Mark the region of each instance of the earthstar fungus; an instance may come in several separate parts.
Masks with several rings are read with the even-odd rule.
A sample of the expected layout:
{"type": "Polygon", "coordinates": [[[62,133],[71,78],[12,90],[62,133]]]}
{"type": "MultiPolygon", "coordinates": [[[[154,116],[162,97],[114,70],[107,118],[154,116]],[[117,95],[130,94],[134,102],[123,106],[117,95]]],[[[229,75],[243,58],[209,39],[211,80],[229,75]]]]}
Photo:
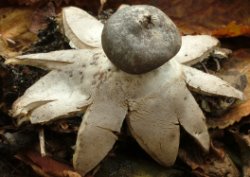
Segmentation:
{"type": "MultiPolygon", "coordinates": [[[[13,59],[8,59],[5,63],[14,64],[26,64],[49,70],[51,71],[35,83],[19,98],[14,103],[12,109],[12,116],[18,119],[19,123],[27,120],[34,124],[44,124],[59,118],[69,117],[80,112],[85,112],[78,133],[75,152],[73,159],[73,165],[83,176],[99,164],[112,148],[117,139],[123,122],[125,118],[132,135],[142,148],[157,162],[165,166],[170,166],[175,162],[178,151],[180,136],[180,126],[184,128],[205,150],[209,150],[210,140],[204,115],[190,92],[189,88],[202,94],[217,95],[242,99],[243,94],[226,82],[214,76],[182,64],[182,58],[193,60],[202,59],[204,53],[209,56],[218,48],[218,40],[210,36],[202,35],[181,37],[185,41],[176,56],[159,67],[142,74],[129,74],[116,67],[107,57],[100,45],[103,25],[84,11],[75,7],[65,7],[63,11],[63,20],[64,32],[76,49],[56,51],[48,53],[42,53],[19,56],[13,59]],[[88,26],[81,32],[82,24],[88,24],[93,26],[88,26]],[[91,30],[97,30],[93,34],[91,30]]],[[[131,9],[146,8],[153,8],[146,6],[132,6],[131,9]]]]}

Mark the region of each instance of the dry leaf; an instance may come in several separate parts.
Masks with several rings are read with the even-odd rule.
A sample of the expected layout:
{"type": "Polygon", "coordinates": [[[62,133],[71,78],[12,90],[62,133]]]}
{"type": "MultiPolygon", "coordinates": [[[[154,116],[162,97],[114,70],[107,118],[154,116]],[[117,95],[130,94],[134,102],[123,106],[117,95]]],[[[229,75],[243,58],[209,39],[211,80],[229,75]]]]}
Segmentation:
{"type": "Polygon", "coordinates": [[[241,163],[242,163],[241,167],[243,172],[243,176],[245,177],[249,177],[250,175],[250,125],[250,119],[248,118],[249,119],[245,119],[238,124],[234,126],[229,128],[229,131],[232,133],[235,140],[238,145],[240,153],[241,163]]]}
{"type": "Polygon", "coordinates": [[[46,0],[47,1],[44,0],[7,0],[8,3],[14,5],[24,5],[28,6],[33,5],[39,3],[41,3],[43,1],[44,3],[48,1],[46,0]]]}
{"type": "Polygon", "coordinates": [[[32,22],[30,26],[29,30],[36,34],[41,30],[46,28],[48,23],[48,18],[51,18],[56,16],[55,7],[53,3],[51,2],[41,7],[35,8],[34,12],[33,13],[32,22]]]}
{"type": "Polygon", "coordinates": [[[188,164],[196,175],[202,177],[215,177],[224,176],[239,177],[239,172],[238,170],[232,161],[229,157],[225,152],[224,148],[217,145],[216,146],[212,145],[208,154],[205,154],[198,149],[189,145],[182,148],[179,151],[179,156],[184,162],[188,164]]]}
{"type": "Polygon", "coordinates": [[[48,3],[54,2],[53,3],[58,9],[58,13],[61,9],[61,7],[68,6],[75,6],[80,7],[84,9],[92,12],[95,14],[97,14],[99,9],[101,8],[103,1],[104,0],[94,0],[90,1],[86,0],[58,0],[54,1],[44,0],[7,0],[3,2],[0,1],[0,7],[3,6],[14,6],[12,5],[19,6],[36,7],[42,7],[46,6],[47,2],[48,3]]]}
{"type": "Polygon", "coordinates": [[[36,35],[29,31],[29,28],[32,22],[32,17],[33,11],[32,9],[24,8],[1,8],[0,13],[0,55],[9,57],[17,54],[32,43],[37,39],[36,35]]]}
{"type": "MultiPolygon", "coordinates": [[[[118,8],[122,4],[149,4],[158,7],[171,17],[180,29],[182,33],[187,34],[208,34],[213,35],[218,37],[222,37],[243,36],[250,36],[250,1],[244,0],[219,1],[217,0],[200,0],[196,1],[192,0],[174,0],[170,1],[160,0],[156,1],[136,0],[108,0],[104,6],[104,9],[111,8],[118,8]]],[[[96,14],[101,5],[100,0],[91,1],[91,3],[86,1],[76,0],[60,0],[55,2],[57,6],[71,5],[77,6],[87,10],[90,10],[96,14]]],[[[34,0],[8,0],[9,3],[23,5],[46,4],[48,1],[34,0]]]]}
{"type": "Polygon", "coordinates": [[[74,171],[72,167],[66,164],[64,164],[51,158],[47,156],[43,157],[37,152],[33,151],[28,151],[24,154],[16,156],[23,161],[28,164],[39,174],[43,176],[50,177],[81,177],[81,175],[74,171]]]}
{"type": "Polygon", "coordinates": [[[211,128],[217,128],[215,127],[222,129],[234,124],[234,123],[238,122],[243,118],[249,115],[250,113],[250,100],[247,101],[243,103],[238,105],[230,110],[229,113],[228,113],[223,116],[219,118],[209,118],[207,122],[208,126],[211,128]]]}
{"type": "Polygon", "coordinates": [[[213,31],[212,34],[212,35],[216,36],[225,37],[232,37],[239,36],[243,34],[243,35],[250,36],[250,25],[248,25],[238,24],[234,21],[230,23],[224,27],[221,28],[213,31]]]}

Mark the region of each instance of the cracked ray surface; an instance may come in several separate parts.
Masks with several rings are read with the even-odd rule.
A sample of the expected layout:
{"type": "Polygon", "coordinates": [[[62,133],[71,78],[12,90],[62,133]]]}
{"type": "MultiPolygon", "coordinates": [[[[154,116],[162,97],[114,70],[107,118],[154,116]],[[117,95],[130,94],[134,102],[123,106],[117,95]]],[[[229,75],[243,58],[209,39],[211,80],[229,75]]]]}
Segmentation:
{"type": "Polygon", "coordinates": [[[85,174],[89,171],[101,161],[112,148],[118,137],[117,137],[116,133],[120,133],[121,127],[127,113],[127,107],[125,103],[125,98],[122,90],[118,88],[113,88],[109,86],[113,84],[108,81],[108,83],[103,84],[96,94],[93,99],[94,100],[91,106],[89,106],[84,115],[78,134],[76,147],[77,147],[74,155],[73,162],[76,169],[78,169],[81,174],[85,174]],[[84,166],[84,168],[81,167],[84,166]]]}
{"type": "Polygon", "coordinates": [[[175,109],[175,104],[171,104],[171,101],[173,101],[176,94],[179,93],[174,93],[175,86],[169,87],[165,85],[158,90],[163,93],[160,98],[156,90],[152,93],[142,98],[134,100],[130,105],[130,113],[129,111],[127,122],[132,135],[146,152],[151,155],[151,157],[161,164],[171,166],[169,165],[173,165],[177,156],[179,144],[179,138],[180,136],[178,120],[175,109]],[[171,92],[174,94],[167,94],[171,92]]]}
{"type": "Polygon", "coordinates": [[[205,150],[209,150],[210,142],[204,115],[188,89],[204,94],[240,98],[244,97],[241,92],[237,90],[221,79],[181,64],[186,62],[176,60],[188,54],[189,60],[198,61],[210,54],[213,49],[218,46],[218,40],[213,37],[214,45],[205,45],[213,38],[209,36],[203,38],[204,45],[199,45],[200,49],[195,52],[189,49],[197,48],[197,39],[201,40],[199,36],[185,36],[181,39],[188,38],[189,42],[184,42],[181,50],[174,58],[160,67],[148,73],[137,75],[132,75],[124,72],[115,67],[108,59],[99,45],[95,45],[101,38],[89,32],[83,33],[74,30],[80,25],[89,24],[99,33],[102,27],[95,27],[99,22],[84,11],[71,7],[63,9],[63,25],[70,29],[70,35],[66,34],[73,45],[85,49],[54,51],[55,52],[24,55],[5,61],[9,64],[25,64],[49,70],[51,71],[35,83],[13,104],[12,115],[22,120],[29,120],[33,123],[46,123],[62,117],[68,117],[79,112],[85,112],[78,134],[73,162],[74,166],[83,176],[95,167],[107,154],[112,148],[117,139],[125,117],[132,135],[139,144],[151,157],[164,166],[171,166],[175,161],[178,151],[180,136],[180,126],[184,128],[205,150]],[[75,21],[81,17],[81,22],[75,21]],[[77,16],[73,16],[75,10],[77,16]],[[78,46],[80,40],[82,44],[78,46]]]}
{"type": "Polygon", "coordinates": [[[185,83],[186,82],[179,82],[175,84],[179,85],[175,90],[175,91],[178,95],[176,98],[177,104],[176,111],[179,123],[186,131],[187,132],[197,140],[203,148],[207,151],[209,150],[210,142],[209,136],[205,122],[205,117],[201,110],[199,106],[196,102],[194,98],[188,89],[186,88],[185,83]]]}

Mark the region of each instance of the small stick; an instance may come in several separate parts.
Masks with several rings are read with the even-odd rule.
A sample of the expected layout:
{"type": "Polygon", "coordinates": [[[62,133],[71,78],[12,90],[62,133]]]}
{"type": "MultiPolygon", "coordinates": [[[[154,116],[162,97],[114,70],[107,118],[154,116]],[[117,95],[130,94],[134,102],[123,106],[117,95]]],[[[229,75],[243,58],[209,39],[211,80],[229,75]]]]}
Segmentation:
{"type": "Polygon", "coordinates": [[[42,157],[46,156],[45,141],[44,130],[42,127],[39,131],[39,136],[40,148],[40,152],[42,157]]]}
{"type": "Polygon", "coordinates": [[[98,15],[100,15],[103,10],[104,4],[108,1],[106,0],[100,0],[100,6],[98,10],[98,15]]]}

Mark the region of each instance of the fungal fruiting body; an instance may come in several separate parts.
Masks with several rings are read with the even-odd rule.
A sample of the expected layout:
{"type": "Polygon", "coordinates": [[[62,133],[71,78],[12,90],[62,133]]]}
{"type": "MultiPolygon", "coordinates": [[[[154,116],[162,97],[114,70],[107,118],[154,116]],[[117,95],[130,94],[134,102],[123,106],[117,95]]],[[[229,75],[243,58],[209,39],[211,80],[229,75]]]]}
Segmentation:
{"type": "MultiPolygon", "coordinates": [[[[217,95],[242,99],[243,94],[226,82],[212,75],[200,71],[194,68],[181,64],[181,60],[171,59],[160,67],[156,68],[149,72],[136,75],[127,73],[119,69],[109,60],[100,46],[90,46],[90,43],[101,43],[101,39],[97,37],[93,39],[86,35],[96,35],[87,30],[96,29],[98,36],[101,32],[102,28],[97,20],[76,7],[68,7],[63,9],[63,23],[67,23],[65,33],[74,37],[69,38],[73,46],[79,46],[83,49],[65,50],[19,56],[14,59],[9,59],[5,63],[14,64],[25,64],[43,68],[51,71],[35,83],[13,104],[12,114],[20,122],[27,120],[34,124],[51,122],[55,119],[69,117],[81,112],[84,114],[78,133],[75,152],[73,159],[73,165],[83,176],[97,165],[107,154],[112,148],[118,137],[123,122],[125,118],[132,135],[142,148],[157,162],[165,166],[171,166],[176,160],[180,137],[180,127],[184,128],[205,150],[209,149],[210,143],[208,131],[205,122],[205,117],[188,88],[203,94],[217,95]],[[82,24],[91,19],[92,28],[86,28],[80,39],[72,26],[76,26],[76,18],[81,18],[82,24]],[[70,17],[76,12],[78,16],[70,17]],[[71,18],[75,19],[71,21],[65,20],[71,18]]],[[[183,36],[182,40],[190,40],[190,43],[185,42],[181,48],[177,56],[181,58],[189,54],[189,61],[204,57],[203,53],[211,54],[218,45],[218,40],[209,36],[183,36]],[[188,48],[196,48],[200,53],[192,53],[195,51],[184,51],[188,48]],[[204,45],[198,45],[201,39],[204,45]]]]}
{"type": "Polygon", "coordinates": [[[111,62],[123,71],[134,74],[139,74],[148,72],[162,65],[174,56],[179,51],[181,44],[181,37],[176,26],[166,14],[156,7],[145,5],[138,5],[132,6],[125,7],[119,10],[110,17],[105,24],[102,34],[102,46],[107,56],[111,61],[111,62]]]}

